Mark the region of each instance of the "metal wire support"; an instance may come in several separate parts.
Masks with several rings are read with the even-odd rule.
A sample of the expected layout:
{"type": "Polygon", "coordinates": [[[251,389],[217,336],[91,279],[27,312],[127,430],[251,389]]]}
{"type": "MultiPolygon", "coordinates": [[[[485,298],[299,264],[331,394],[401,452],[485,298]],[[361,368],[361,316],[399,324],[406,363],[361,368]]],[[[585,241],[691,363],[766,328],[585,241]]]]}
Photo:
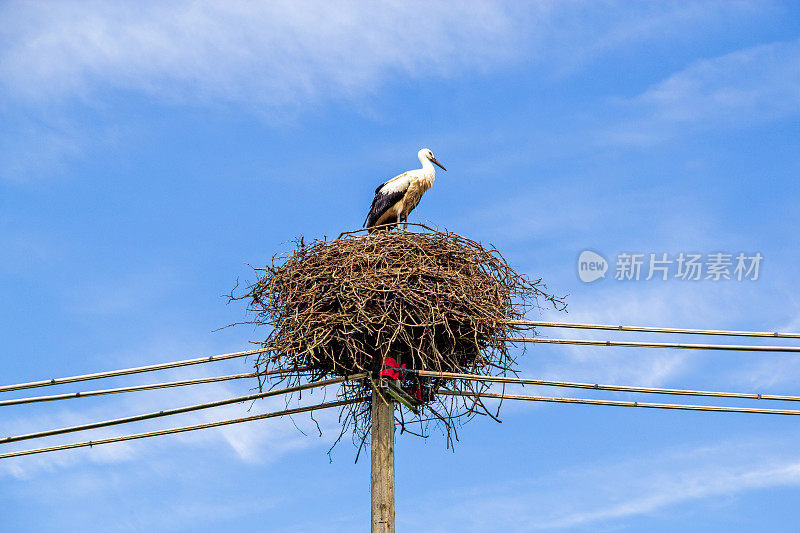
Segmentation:
{"type": "Polygon", "coordinates": [[[347,377],[340,377],[301,385],[222,400],[138,415],[74,426],[15,436],[0,439],[0,444],[4,444],[37,438],[100,428],[180,414],[253,400],[317,388],[346,381],[360,379],[366,376],[366,372],[347,377]]]}
{"type": "Polygon", "coordinates": [[[309,406],[296,408],[275,412],[188,426],[108,438],[62,445],[4,453],[0,455],[0,459],[36,454],[40,453],[94,446],[105,444],[178,433],[211,428],[289,415],[342,406],[354,403],[367,401],[368,398],[356,398],[354,399],[330,402],[309,406]]]}
{"type": "Polygon", "coordinates": [[[463,396],[509,400],[519,400],[541,402],[596,405],[607,406],[636,407],[658,409],[727,412],[779,415],[800,415],[800,410],[752,408],[727,407],[723,406],[690,405],[625,401],[554,397],[518,395],[512,394],[478,393],[443,390],[439,394],[454,396],[463,396]]]}
{"type": "Polygon", "coordinates": [[[474,380],[484,382],[560,387],[622,392],[711,397],[733,398],[763,400],[800,401],[800,396],[795,396],[749,393],[680,389],[629,386],[594,384],[590,383],[558,381],[513,377],[465,374],[419,370],[413,372],[422,377],[439,377],[449,379],[474,380]]]}
{"type": "Polygon", "coordinates": [[[800,339],[800,333],[761,332],[755,331],[719,330],[703,329],[681,328],[652,327],[594,324],[574,323],[524,320],[507,320],[507,324],[524,326],[562,328],[602,330],[614,331],[637,332],[686,334],[728,336],[763,337],[800,339]]]}
{"type": "Polygon", "coordinates": [[[32,382],[0,386],[0,393],[5,392],[77,382],[146,372],[180,367],[237,358],[255,354],[264,353],[271,350],[263,349],[258,349],[196,358],[171,362],[96,373],[87,374],[32,382]]]}
{"type": "Polygon", "coordinates": [[[728,345],[706,344],[695,344],[647,342],[613,341],[565,339],[530,338],[522,337],[506,337],[498,340],[514,343],[521,342],[529,343],[560,344],[590,346],[629,347],[659,348],[705,350],[740,351],[767,352],[781,352],[800,353],[800,346],[775,346],[753,345],[728,345]]]}
{"type": "Polygon", "coordinates": [[[33,403],[90,397],[122,393],[134,392],[177,387],[256,377],[262,377],[279,374],[302,371],[307,369],[300,368],[296,369],[280,369],[264,372],[254,372],[185,380],[116,388],[51,395],[4,400],[0,400],[0,407],[33,403]]]}

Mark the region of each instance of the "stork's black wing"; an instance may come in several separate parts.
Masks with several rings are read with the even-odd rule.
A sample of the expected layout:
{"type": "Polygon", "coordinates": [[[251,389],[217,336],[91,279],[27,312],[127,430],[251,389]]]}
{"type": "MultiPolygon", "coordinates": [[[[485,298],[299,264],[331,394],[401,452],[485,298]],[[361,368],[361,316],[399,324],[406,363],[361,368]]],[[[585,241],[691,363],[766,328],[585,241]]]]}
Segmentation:
{"type": "Polygon", "coordinates": [[[380,192],[388,182],[380,185],[376,188],[374,198],[372,202],[370,210],[365,220],[364,227],[368,228],[373,226],[386,211],[401,199],[405,193],[405,189],[396,189],[385,192],[380,192]]]}

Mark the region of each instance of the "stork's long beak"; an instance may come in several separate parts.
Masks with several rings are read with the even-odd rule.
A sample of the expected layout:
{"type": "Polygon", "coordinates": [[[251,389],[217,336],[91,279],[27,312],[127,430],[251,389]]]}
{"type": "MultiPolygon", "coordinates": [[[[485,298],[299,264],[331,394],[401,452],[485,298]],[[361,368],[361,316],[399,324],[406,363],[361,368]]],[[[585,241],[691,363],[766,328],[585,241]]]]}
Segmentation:
{"type": "Polygon", "coordinates": [[[431,159],[432,163],[436,164],[438,166],[443,170],[446,171],[446,168],[434,157],[432,158],[431,159]]]}

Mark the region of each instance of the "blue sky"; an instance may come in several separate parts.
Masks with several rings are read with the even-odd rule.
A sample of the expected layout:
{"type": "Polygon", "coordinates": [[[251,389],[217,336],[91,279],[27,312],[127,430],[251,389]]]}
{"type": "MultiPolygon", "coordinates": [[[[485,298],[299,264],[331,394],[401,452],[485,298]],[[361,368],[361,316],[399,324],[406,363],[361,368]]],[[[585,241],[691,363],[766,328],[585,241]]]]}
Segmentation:
{"type": "MultiPolygon", "coordinates": [[[[2,382],[11,383],[235,351],[267,334],[248,327],[214,330],[244,317],[244,308],[220,297],[294,237],[316,238],[361,226],[376,184],[416,165],[416,150],[429,146],[446,167],[412,217],[497,246],[514,266],[569,298],[569,314],[541,313],[557,320],[711,328],[800,330],[797,241],[800,157],[800,5],[788,2],[389,2],[272,2],[7,2],[0,3],[0,236],[0,318],[2,382]],[[761,253],[764,258],[757,281],[615,281],[614,259],[620,253],[761,253]],[[576,258],[586,248],[601,253],[610,262],[609,276],[588,285],[577,278],[576,258]]],[[[397,443],[397,502],[399,531],[794,531],[800,486],[800,429],[793,418],[552,405],[504,404],[502,425],[479,419],[465,426],[454,454],[435,430],[427,441],[403,435],[397,443]]],[[[325,453],[336,434],[335,413],[318,416],[325,433],[319,438],[308,419],[282,420],[0,462],[0,517],[14,531],[364,531],[369,521],[369,466],[348,443],[335,448],[332,464],[325,453]]],[[[793,356],[537,346],[519,360],[522,375],[575,381],[798,394],[800,365],[793,356]]],[[[229,383],[3,409],[0,434],[8,435],[245,394],[251,383],[229,383]]],[[[243,415],[246,406],[230,407],[92,434],[92,438],[243,415]]],[[[232,361],[155,375],[113,379],[105,386],[246,371],[250,362],[232,361]]],[[[546,335],[608,339],[606,334],[548,331],[546,335]]],[[[569,391],[525,388],[526,393],[570,395],[569,391]]],[[[84,439],[75,435],[36,442],[41,445],[84,439]]],[[[284,405],[276,399],[253,407],[265,411],[284,405]]]]}

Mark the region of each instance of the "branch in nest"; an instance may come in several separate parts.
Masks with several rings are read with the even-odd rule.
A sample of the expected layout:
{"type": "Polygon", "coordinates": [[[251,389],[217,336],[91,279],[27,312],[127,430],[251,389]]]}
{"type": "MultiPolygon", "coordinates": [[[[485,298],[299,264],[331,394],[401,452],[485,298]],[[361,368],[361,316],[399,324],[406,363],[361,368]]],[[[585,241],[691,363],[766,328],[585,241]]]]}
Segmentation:
{"type": "MultiPolygon", "coordinates": [[[[230,300],[247,300],[253,323],[268,327],[268,336],[260,343],[269,350],[256,361],[259,370],[303,368],[308,370],[283,376],[283,385],[299,384],[301,377],[313,381],[360,372],[379,372],[385,357],[390,356],[407,369],[497,375],[515,371],[516,362],[502,338],[511,337],[516,328],[506,321],[523,318],[529,310],[545,303],[558,310],[566,310],[565,298],[548,293],[541,279],[532,280],[512,269],[496,248],[488,247],[454,233],[429,230],[424,232],[378,232],[368,235],[347,231],[334,240],[296,241],[292,252],[274,256],[270,266],[254,270],[259,278],[240,295],[230,294],[230,300]]],[[[442,423],[450,445],[459,421],[480,412],[498,420],[481,402],[436,395],[439,389],[462,390],[462,382],[438,378],[419,378],[408,372],[400,381],[401,386],[425,396],[423,409],[403,424],[430,419],[442,423]]],[[[342,407],[343,432],[352,430],[354,442],[363,444],[370,429],[370,409],[359,403],[342,407]]],[[[339,396],[347,399],[365,396],[370,384],[348,383],[341,385],[339,396]]]]}

